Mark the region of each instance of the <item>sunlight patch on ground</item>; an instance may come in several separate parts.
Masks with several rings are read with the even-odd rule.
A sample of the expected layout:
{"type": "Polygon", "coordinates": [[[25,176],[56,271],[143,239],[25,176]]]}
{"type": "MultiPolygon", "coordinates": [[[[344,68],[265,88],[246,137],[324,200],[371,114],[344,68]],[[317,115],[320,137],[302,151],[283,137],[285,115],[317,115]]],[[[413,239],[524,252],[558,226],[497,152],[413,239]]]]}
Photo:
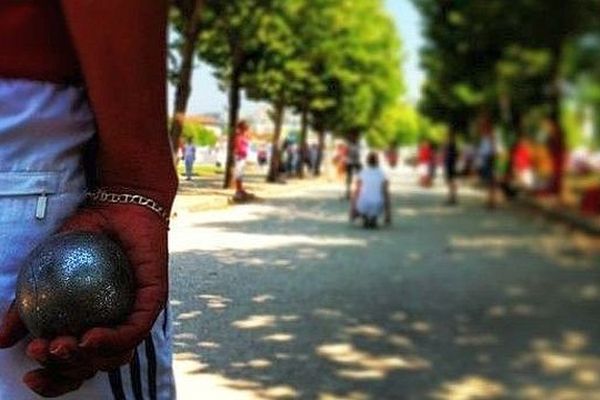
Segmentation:
{"type": "Polygon", "coordinates": [[[273,327],[275,326],[277,318],[272,315],[253,315],[243,320],[239,320],[232,323],[232,327],[233,326],[239,329],[248,330],[261,329],[273,327]]]}
{"type": "Polygon", "coordinates": [[[208,341],[203,341],[205,342],[201,342],[197,343],[198,347],[209,349],[216,349],[221,347],[221,345],[217,343],[208,341]]]}
{"type": "Polygon", "coordinates": [[[389,343],[397,347],[400,347],[409,349],[414,347],[414,345],[411,339],[405,336],[395,334],[388,336],[387,340],[389,343]]]}
{"type": "Polygon", "coordinates": [[[385,335],[385,331],[378,327],[373,325],[359,325],[351,327],[344,328],[343,332],[351,336],[360,336],[368,338],[380,338],[385,335]]]}
{"type": "Polygon", "coordinates": [[[201,300],[206,302],[206,306],[211,309],[216,309],[216,310],[228,308],[226,307],[233,302],[233,300],[220,295],[202,294],[204,295],[200,295],[194,296],[201,300]]]}
{"type": "Polygon", "coordinates": [[[283,333],[276,333],[278,334],[274,334],[263,337],[262,340],[263,341],[267,342],[284,343],[293,341],[295,339],[295,335],[283,333]]]}
{"type": "Polygon", "coordinates": [[[526,385],[518,391],[518,398],[524,400],[600,400],[600,394],[594,389],[574,388],[562,387],[551,389],[541,387],[537,385],[526,385]]]}
{"type": "Polygon", "coordinates": [[[330,318],[332,319],[341,318],[343,317],[343,313],[337,310],[327,309],[317,309],[312,313],[317,317],[328,319],[330,318]]]}
{"type": "Polygon", "coordinates": [[[189,311],[191,312],[187,312],[179,314],[176,318],[179,320],[188,320],[193,319],[198,317],[203,314],[202,313],[201,311],[189,311]]]}
{"type": "Polygon", "coordinates": [[[431,332],[432,328],[431,324],[427,322],[422,321],[419,321],[415,322],[410,325],[412,330],[418,333],[424,334],[429,333],[431,332]]]}
{"type": "MultiPolygon", "coordinates": [[[[237,232],[229,232],[219,229],[206,228],[202,230],[203,235],[188,235],[182,232],[183,236],[171,242],[175,244],[171,247],[171,252],[175,254],[182,252],[195,250],[200,251],[214,251],[234,249],[237,250],[271,250],[281,248],[296,248],[302,246],[329,247],[367,247],[367,240],[363,239],[343,238],[339,238],[315,235],[311,236],[294,234],[268,234],[237,232]]],[[[316,257],[320,257],[321,253],[315,252],[316,257]]]]}
{"type": "Polygon", "coordinates": [[[558,385],[542,387],[535,385],[529,385],[522,388],[523,398],[530,400],[543,400],[547,399],[574,400],[586,399],[593,400],[600,399],[600,357],[586,351],[591,345],[589,337],[586,333],[577,331],[568,331],[563,333],[561,340],[556,342],[542,338],[535,339],[531,343],[531,351],[520,356],[512,365],[518,370],[534,368],[547,377],[557,379],[558,385]]]}
{"type": "Polygon", "coordinates": [[[414,356],[386,355],[375,355],[358,349],[349,343],[338,343],[336,344],[325,344],[318,347],[316,351],[318,355],[330,361],[344,366],[337,374],[342,377],[359,380],[381,380],[386,378],[389,373],[398,370],[418,371],[430,368],[430,363],[420,357],[414,356]]]}
{"type": "Polygon", "coordinates": [[[505,236],[501,235],[489,236],[484,236],[480,235],[477,237],[453,237],[451,240],[451,247],[457,249],[480,249],[489,252],[492,250],[505,250],[519,248],[526,248],[533,242],[523,237],[505,236]]]}
{"type": "Polygon", "coordinates": [[[172,337],[176,340],[196,340],[198,339],[196,334],[190,333],[179,333],[181,334],[176,334],[172,337]]]}
{"type": "Polygon", "coordinates": [[[209,399],[228,400],[256,400],[265,399],[269,400],[286,399],[294,399],[299,397],[297,390],[290,386],[284,385],[280,385],[271,387],[265,386],[257,382],[246,380],[236,380],[227,378],[221,375],[204,373],[206,366],[198,361],[177,359],[174,365],[177,387],[178,399],[183,400],[209,399]]]}
{"type": "Polygon", "coordinates": [[[254,359],[256,360],[251,360],[246,363],[246,365],[252,368],[261,369],[267,368],[271,366],[272,364],[269,360],[263,359],[254,359]]]}
{"type": "Polygon", "coordinates": [[[509,316],[516,317],[530,317],[535,315],[539,317],[544,314],[540,311],[539,311],[534,307],[530,305],[524,304],[518,304],[513,306],[504,306],[498,305],[490,307],[487,311],[487,316],[494,318],[500,318],[509,316]]]}
{"type": "Polygon", "coordinates": [[[408,318],[408,314],[405,312],[394,312],[390,317],[391,320],[397,322],[405,322],[408,318]]]}
{"type": "Polygon", "coordinates": [[[276,299],[275,298],[275,297],[271,295],[265,294],[266,295],[261,295],[253,297],[252,300],[255,303],[266,303],[276,299]]]}
{"type": "Polygon", "coordinates": [[[444,383],[441,388],[432,394],[432,398],[438,400],[488,400],[505,398],[506,392],[506,388],[501,383],[490,380],[484,377],[476,376],[468,376],[456,381],[444,383]]]}

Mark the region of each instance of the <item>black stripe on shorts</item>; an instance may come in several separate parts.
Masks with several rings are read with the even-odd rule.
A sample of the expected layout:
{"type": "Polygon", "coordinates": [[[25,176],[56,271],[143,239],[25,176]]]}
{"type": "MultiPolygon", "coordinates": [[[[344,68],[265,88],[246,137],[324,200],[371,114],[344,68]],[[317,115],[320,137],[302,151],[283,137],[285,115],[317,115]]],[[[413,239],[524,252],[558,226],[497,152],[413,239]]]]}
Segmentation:
{"type": "Polygon", "coordinates": [[[108,373],[109,377],[109,380],[113,396],[115,400],[126,400],[123,387],[121,372],[119,368],[108,373]]]}
{"type": "Polygon", "coordinates": [[[145,342],[145,346],[147,361],[147,375],[149,391],[150,399],[155,400],[157,399],[157,365],[155,345],[151,334],[145,342]]]}
{"type": "Polygon", "coordinates": [[[139,354],[136,348],[133,359],[130,365],[130,373],[133,395],[134,393],[135,400],[143,400],[143,394],[141,378],[140,363],[139,354]]]}

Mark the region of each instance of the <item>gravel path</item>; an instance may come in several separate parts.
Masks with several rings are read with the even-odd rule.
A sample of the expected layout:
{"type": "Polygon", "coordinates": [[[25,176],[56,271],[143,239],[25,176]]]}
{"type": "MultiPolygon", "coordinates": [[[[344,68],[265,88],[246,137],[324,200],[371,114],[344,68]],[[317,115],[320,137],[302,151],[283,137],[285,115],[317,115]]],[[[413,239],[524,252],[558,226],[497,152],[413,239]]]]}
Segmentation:
{"type": "Polygon", "coordinates": [[[429,399],[450,400],[493,399],[600,400],[600,254],[597,244],[527,213],[504,210],[487,212],[476,195],[468,192],[456,209],[443,207],[443,190],[424,191],[413,186],[408,175],[394,175],[395,226],[372,232],[348,225],[346,203],[339,199],[341,188],[329,185],[293,190],[259,204],[201,213],[179,213],[172,230],[172,303],[175,326],[176,371],[180,399],[429,399]]]}

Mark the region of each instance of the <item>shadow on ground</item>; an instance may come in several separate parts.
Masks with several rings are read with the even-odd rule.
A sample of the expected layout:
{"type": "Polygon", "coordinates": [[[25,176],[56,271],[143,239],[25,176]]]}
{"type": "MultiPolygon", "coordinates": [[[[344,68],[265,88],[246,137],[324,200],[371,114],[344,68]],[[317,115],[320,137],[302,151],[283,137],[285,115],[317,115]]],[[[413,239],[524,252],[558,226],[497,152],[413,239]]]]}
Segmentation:
{"type": "Polygon", "coordinates": [[[600,399],[600,273],[598,252],[575,245],[566,229],[552,226],[529,215],[485,211],[471,198],[458,208],[443,208],[438,194],[407,193],[396,198],[395,226],[373,233],[348,225],[344,204],[333,191],[320,190],[305,198],[276,199],[244,211],[244,219],[234,222],[216,216],[176,229],[187,244],[175,249],[172,260],[172,307],[176,327],[175,351],[178,362],[185,364],[189,378],[228,389],[233,398],[378,399],[566,399],[600,399]]]}

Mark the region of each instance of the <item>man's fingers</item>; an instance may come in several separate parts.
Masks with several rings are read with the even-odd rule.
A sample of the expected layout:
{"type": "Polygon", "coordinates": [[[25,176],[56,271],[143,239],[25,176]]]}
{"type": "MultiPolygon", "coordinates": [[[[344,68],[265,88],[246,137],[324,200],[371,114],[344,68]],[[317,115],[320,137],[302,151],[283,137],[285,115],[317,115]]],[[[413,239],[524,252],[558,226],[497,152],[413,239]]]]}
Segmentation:
{"type": "Polygon", "coordinates": [[[44,364],[48,362],[66,362],[76,357],[80,351],[77,338],[73,337],[60,337],[50,341],[37,338],[30,342],[26,349],[26,355],[41,364],[44,364]]]}
{"type": "Polygon", "coordinates": [[[164,305],[162,298],[161,288],[151,287],[147,287],[142,289],[138,290],[137,298],[135,303],[134,310],[124,324],[114,328],[94,328],[84,334],[80,343],[80,347],[86,350],[96,351],[100,355],[112,355],[116,353],[124,353],[133,349],[147,337],[164,305]]]}
{"type": "Polygon", "coordinates": [[[83,383],[83,380],[71,379],[59,376],[47,369],[37,369],[39,370],[30,371],[24,376],[23,381],[30,389],[41,396],[50,398],[54,397],[58,397],[70,392],[72,392],[80,388],[83,383]]]}
{"type": "Polygon", "coordinates": [[[26,336],[28,332],[19,315],[17,307],[14,301],[13,301],[6,314],[2,322],[0,329],[0,348],[7,348],[13,346],[26,336]]]}
{"type": "Polygon", "coordinates": [[[43,339],[34,339],[27,345],[26,352],[27,356],[38,363],[42,364],[48,361],[50,357],[50,353],[49,349],[50,341],[43,339]]]}
{"type": "Polygon", "coordinates": [[[54,339],[49,345],[49,351],[54,358],[61,360],[67,360],[75,356],[78,351],[79,351],[77,338],[68,336],[64,336],[54,339]]]}

